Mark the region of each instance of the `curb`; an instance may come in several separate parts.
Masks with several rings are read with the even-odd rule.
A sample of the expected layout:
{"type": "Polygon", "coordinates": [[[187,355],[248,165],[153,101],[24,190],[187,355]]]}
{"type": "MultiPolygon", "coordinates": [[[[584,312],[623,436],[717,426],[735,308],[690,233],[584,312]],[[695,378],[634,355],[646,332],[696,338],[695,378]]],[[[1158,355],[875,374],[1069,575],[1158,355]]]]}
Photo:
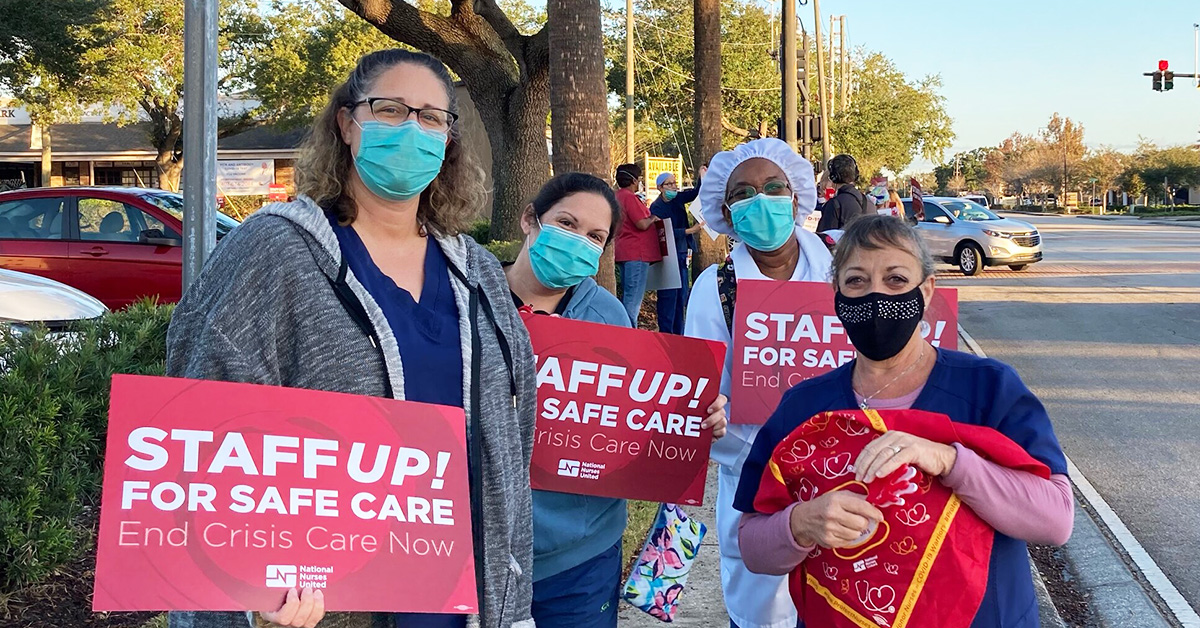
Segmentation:
{"type": "Polygon", "coordinates": [[[1193,228],[1200,228],[1200,220],[1178,220],[1174,221],[1158,220],[1145,220],[1143,224],[1149,224],[1169,226],[1193,228]]]}
{"type": "MultiPolygon", "coordinates": [[[[1101,626],[1127,628],[1200,628],[1200,619],[1082,473],[1068,457],[1067,463],[1078,506],[1075,510],[1073,531],[1070,540],[1062,548],[1071,573],[1063,575],[1079,580],[1080,589],[1088,596],[1089,606],[1101,626]]],[[[979,345],[960,325],[959,332],[965,343],[976,355],[987,357],[979,345]]],[[[1034,581],[1040,600],[1045,586],[1040,575],[1034,581]]]]}

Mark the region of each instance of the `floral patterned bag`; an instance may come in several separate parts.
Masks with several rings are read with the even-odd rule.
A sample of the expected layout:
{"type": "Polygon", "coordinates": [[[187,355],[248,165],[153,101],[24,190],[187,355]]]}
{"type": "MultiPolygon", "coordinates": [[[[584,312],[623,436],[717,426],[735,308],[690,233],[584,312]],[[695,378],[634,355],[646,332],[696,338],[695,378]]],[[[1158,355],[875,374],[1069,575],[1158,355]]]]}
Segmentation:
{"type": "Polygon", "coordinates": [[[626,583],[622,598],[631,604],[664,622],[673,622],[681,594],[707,528],[704,524],[687,516],[676,504],[662,504],[643,549],[626,583]]]}

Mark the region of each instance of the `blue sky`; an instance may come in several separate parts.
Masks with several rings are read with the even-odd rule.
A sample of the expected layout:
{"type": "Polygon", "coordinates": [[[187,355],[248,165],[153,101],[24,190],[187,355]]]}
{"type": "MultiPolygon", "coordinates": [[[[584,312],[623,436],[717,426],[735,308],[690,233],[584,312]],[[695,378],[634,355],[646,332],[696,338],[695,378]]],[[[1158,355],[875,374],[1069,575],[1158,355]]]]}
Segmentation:
{"type": "MultiPolygon", "coordinates": [[[[995,145],[1014,132],[1036,133],[1056,111],[1085,125],[1085,141],[1092,147],[1106,145],[1128,152],[1144,137],[1161,145],[1190,144],[1200,139],[1200,94],[1191,79],[1177,79],[1171,92],[1153,92],[1150,79],[1141,73],[1155,70],[1159,59],[1168,59],[1176,72],[1194,72],[1193,24],[1200,21],[1200,0],[1041,0],[963,1],[941,0],[821,0],[825,28],[830,14],[846,14],[850,45],[885,53],[909,76],[939,74],[956,137],[948,153],[995,145]]],[[[812,0],[797,9],[806,28],[813,31],[812,0]]],[[[929,170],[933,164],[918,160],[909,170],[929,170]]],[[[758,1],[778,12],[778,2],[758,1]]],[[[687,24],[679,34],[691,37],[691,27],[687,24]]],[[[620,0],[603,0],[607,6],[620,0]]]]}
{"type": "MultiPolygon", "coordinates": [[[[1164,145],[1193,143],[1200,139],[1200,94],[1191,79],[1176,79],[1173,92],[1154,92],[1143,72],[1154,71],[1160,58],[1169,60],[1174,71],[1192,73],[1194,63],[1193,24],[1200,21],[1200,0],[1167,0],[1113,1],[1011,0],[996,2],[933,0],[900,3],[894,0],[823,0],[822,13],[847,14],[847,32],[852,46],[863,46],[887,54],[909,75],[941,74],[947,110],[954,120],[956,136],[951,152],[996,144],[1013,132],[1033,133],[1057,111],[1085,125],[1085,140],[1090,146],[1109,145],[1122,151],[1134,148],[1140,136],[1164,145]]],[[[807,28],[813,27],[812,3],[798,8],[807,28]]]]}

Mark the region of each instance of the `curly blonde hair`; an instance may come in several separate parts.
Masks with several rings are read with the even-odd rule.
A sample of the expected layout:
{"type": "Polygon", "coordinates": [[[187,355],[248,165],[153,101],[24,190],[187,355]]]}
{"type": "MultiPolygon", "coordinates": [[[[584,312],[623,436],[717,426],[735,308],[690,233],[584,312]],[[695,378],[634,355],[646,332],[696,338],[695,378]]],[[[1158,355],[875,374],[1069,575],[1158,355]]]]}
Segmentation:
{"type": "MultiPolygon", "coordinates": [[[[353,223],[358,210],[345,184],[354,166],[354,157],[350,147],[343,141],[337,116],[342,109],[350,109],[363,98],[382,73],[400,64],[410,64],[429,69],[440,79],[446,91],[450,111],[458,114],[458,103],[452,79],[443,63],[430,55],[399,49],[389,49],[368,54],[362,57],[346,81],[333,90],[329,102],[316,119],[300,150],[296,165],[296,193],[305,195],[327,210],[335,213],[342,224],[353,223]]],[[[486,200],[485,175],[474,157],[461,141],[461,128],[457,119],[451,126],[445,157],[440,174],[420,196],[417,216],[418,224],[427,232],[441,236],[455,236],[467,230],[473,216],[478,215],[486,200]]]]}

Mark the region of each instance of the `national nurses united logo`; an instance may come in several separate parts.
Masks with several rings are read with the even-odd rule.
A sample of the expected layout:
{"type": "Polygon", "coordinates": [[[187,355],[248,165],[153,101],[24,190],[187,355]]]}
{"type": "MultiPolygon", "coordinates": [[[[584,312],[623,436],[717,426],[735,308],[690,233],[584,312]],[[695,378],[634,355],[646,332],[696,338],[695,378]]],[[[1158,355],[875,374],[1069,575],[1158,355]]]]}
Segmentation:
{"type": "Polygon", "coordinates": [[[267,565],[265,586],[269,588],[298,588],[310,587],[316,589],[323,589],[327,588],[329,576],[333,574],[333,566],[301,565],[267,565]]]}
{"type": "Polygon", "coordinates": [[[295,565],[266,565],[266,580],[265,585],[269,588],[291,588],[296,587],[298,570],[295,565]]]}
{"type": "Polygon", "coordinates": [[[602,473],[607,468],[607,463],[598,463],[581,461],[570,459],[560,459],[557,474],[558,476],[577,478],[587,480],[595,480],[599,479],[602,473]]]}
{"type": "Polygon", "coordinates": [[[568,477],[579,477],[580,473],[581,464],[578,460],[561,459],[558,468],[558,475],[568,477]]]}

